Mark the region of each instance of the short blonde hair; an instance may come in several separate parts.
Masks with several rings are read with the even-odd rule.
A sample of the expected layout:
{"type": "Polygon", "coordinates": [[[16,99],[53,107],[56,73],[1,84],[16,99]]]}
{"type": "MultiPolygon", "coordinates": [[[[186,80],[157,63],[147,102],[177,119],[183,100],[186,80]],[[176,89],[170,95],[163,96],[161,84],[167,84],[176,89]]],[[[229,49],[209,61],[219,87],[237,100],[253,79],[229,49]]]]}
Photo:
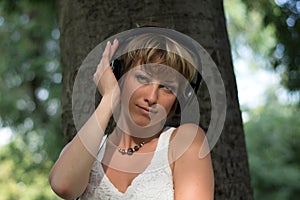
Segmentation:
{"type": "Polygon", "coordinates": [[[188,49],[174,40],[166,36],[150,33],[147,33],[136,36],[129,41],[125,48],[125,52],[128,52],[123,57],[125,63],[125,67],[124,72],[126,72],[133,68],[138,61],[140,64],[144,64],[155,63],[162,64],[172,68],[179,72],[188,82],[192,81],[196,73],[195,64],[193,61],[194,54],[188,49]]]}

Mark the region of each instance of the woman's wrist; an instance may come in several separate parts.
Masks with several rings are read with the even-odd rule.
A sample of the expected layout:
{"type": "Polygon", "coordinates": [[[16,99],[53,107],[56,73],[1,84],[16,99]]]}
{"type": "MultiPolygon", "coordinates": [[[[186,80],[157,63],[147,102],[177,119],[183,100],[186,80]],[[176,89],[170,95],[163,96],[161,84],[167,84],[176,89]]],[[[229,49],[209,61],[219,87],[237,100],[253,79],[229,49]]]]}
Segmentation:
{"type": "Polygon", "coordinates": [[[116,108],[119,102],[119,97],[113,93],[108,93],[110,94],[105,94],[102,98],[99,104],[96,109],[95,113],[98,119],[101,118],[105,118],[109,119],[116,108]]]}
{"type": "Polygon", "coordinates": [[[103,105],[105,105],[105,106],[110,108],[112,113],[116,108],[119,103],[120,98],[120,94],[119,93],[121,92],[110,92],[112,93],[105,94],[102,98],[101,103],[103,100],[103,105]]]}

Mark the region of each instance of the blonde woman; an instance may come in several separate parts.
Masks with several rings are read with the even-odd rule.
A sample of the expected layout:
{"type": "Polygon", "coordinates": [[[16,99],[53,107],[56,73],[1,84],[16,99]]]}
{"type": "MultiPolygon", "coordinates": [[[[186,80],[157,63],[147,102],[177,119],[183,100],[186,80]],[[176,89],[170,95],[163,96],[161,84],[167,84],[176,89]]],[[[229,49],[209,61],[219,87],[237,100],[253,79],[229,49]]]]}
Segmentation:
{"type": "Polygon", "coordinates": [[[175,112],[178,108],[182,109],[181,99],[186,99],[188,86],[196,74],[194,53],[175,38],[165,34],[149,33],[141,34],[128,38],[126,44],[120,44],[116,38],[112,43],[108,42],[105,48],[100,62],[94,75],[94,79],[102,98],[94,113],[74,138],[64,149],[53,167],[49,178],[52,189],[61,197],[65,199],[74,199],[80,197],[81,200],[125,199],[186,200],[213,199],[214,189],[214,180],[211,159],[209,154],[199,159],[199,150],[208,147],[203,130],[198,125],[189,123],[174,127],[169,127],[164,124],[175,112]],[[115,66],[122,75],[118,81],[111,66],[111,60],[118,48],[123,49],[125,53],[119,57],[123,66],[115,66]],[[109,135],[103,133],[112,117],[116,125],[109,135]]]}

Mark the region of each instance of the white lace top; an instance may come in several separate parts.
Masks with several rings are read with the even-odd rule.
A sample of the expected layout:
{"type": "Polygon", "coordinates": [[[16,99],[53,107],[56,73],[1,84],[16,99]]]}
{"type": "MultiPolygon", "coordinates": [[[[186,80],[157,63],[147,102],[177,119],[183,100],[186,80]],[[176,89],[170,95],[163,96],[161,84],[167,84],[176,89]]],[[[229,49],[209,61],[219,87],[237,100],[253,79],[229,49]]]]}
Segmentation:
{"type": "MultiPolygon", "coordinates": [[[[160,200],[174,200],[174,194],[172,172],[169,164],[168,157],[168,149],[170,137],[175,128],[170,128],[161,133],[158,142],[155,152],[150,164],[144,171],[134,178],[131,184],[127,189],[125,193],[120,192],[117,188],[113,185],[105,174],[101,164],[98,160],[102,160],[104,154],[105,148],[105,142],[101,149],[91,171],[89,183],[85,191],[80,199],[83,200],[147,200],[151,199],[160,200]]],[[[103,142],[106,140],[103,138],[103,142]]]]}

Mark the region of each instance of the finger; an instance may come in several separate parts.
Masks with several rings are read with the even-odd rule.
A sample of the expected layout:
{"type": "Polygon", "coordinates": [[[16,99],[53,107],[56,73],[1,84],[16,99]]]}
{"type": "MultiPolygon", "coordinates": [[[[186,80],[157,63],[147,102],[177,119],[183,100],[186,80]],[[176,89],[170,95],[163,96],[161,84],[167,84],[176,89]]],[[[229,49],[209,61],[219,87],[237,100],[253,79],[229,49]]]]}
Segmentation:
{"type": "Polygon", "coordinates": [[[110,60],[111,58],[110,53],[111,49],[111,45],[110,41],[108,41],[104,51],[102,55],[102,58],[99,64],[101,68],[102,67],[106,67],[105,68],[109,66],[110,64],[110,60]]]}
{"type": "Polygon", "coordinates": [[[110,53],[111,46],[112,46],[110,41],[108,41],[102,54],[102,57],[109,57],[110,53]]]}
{"type": "Polygon", "coordinates": [[[98,86],[99,79],[100,81],[99,75],[100,74],[96,72],[96,74],[95,72],[93,76],[93,80],[96,86],[97,84],[98,86]]]}
{"type": "Polygon", "coordinates": [[[120,42],[116,39],[114,39],[113,43],[110,50],[110,60],[115,53],[118,47],[119,43],[120,42]]]}

